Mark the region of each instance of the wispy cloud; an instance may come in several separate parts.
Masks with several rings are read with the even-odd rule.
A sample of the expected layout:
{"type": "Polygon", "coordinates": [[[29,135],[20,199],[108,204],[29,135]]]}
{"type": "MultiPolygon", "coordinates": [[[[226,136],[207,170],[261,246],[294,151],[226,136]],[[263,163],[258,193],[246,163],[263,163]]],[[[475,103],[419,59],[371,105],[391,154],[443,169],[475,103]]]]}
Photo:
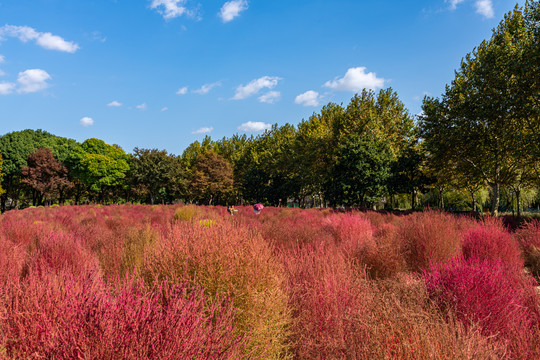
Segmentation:
{"type": "Polygon", "coordinates": [[[185,0],[152,0],[150,8],[155,10],[162,15],[164,19],[172,19],[184,15],[193,16],[193,11],[188,9],[185,5],[187,1],[185,0]]]}
{"type": "MultiPolygon", "coordinates": [[[[216,87],[221,86],[221,82],[218,81],[218,82],[203,85],[200,89],[194,90],[192,91],[195,93],[202,95],[209,93],[212,89],[216,87]]],[[[186,90],[187,92],[187,89],[186,90]]]]}
{"type": "MultiPolygon", "coordinates": [[[[491,0],[475,0],[475,4],[476,12],[477,13],[485,17],[486,18],[493,18],[494,16],[493,1],[491,0]]],[[[450,3],[450,10],[456,10],[458,5],[464,2],[466,0],[446,0],[444,1],[450,3]]]]}
{"type": "Polygon", "coordinates": [[[84,118],[80,119],[80,125],[84,127],[88,127],[93,125],[94,124],[94,120],[92,118],[88,117],[82,117],[84,118]]]}
{"type": "Polygon", "coordinates": [[[5,57],[2,55],[0,55],[0,64],[5,62],[5,57]]]}
{"type": "Polygon", "coordinates": [[[270,91],[267,93],[262,95],[258,98],[260,102],[271,104],[275,103],[277,101],[281,98],[281,93],[278,91],[270,91]]]}
{"type": "Polygon", "coordinates": [[[12,93],[13,93],[14,90],[16,86],[17,85],[13,83],[4,82],[0,83],[0,95],[8,95],[12,93]]]}
{"type": "Polygon", "coordinates": [[[183,95],[187,94],[188,90],[188,86],[187,88],[186,86],[181,88],[175,93],[178,95],[183,95]]]}
{"type": "Polygon", "coordinates": [[[238,130],[245,132],[260,132],[262,131],[271,129],[272,125],[262,122],[253,122],[249,121],[249,122],[244,123],[238,127],[238,130]]]}
{"type": "Polygon", "coordinates": [[[108,104],[107,105],[107,106],[112,107],[121,107],[123,104],[115,100],[113,101],[108,104]]]}
{"type": "Polygon", "coordinates": [[[168,109],[168,107],[163,107],[161,110],[161,112],[167,111],[168,109]]]}
{"type": "Polygon", "coordinates": [[[18,92],[21,93],[31,93],[40,91],[45,89],[51,86],[46,82],[52,78],[46,71],[39,69],[30,69],[23,72],[19,72],[17,81],[19,85],[18,92]]]}
{"type": "Polygon", "coordinates": [[[245,0],[233,0],[225,3],[222,7],[219,15],[224,23],[230,22],[235,18],[239,16],[241,12],[248,9],[248,2],[245,0]]]}
{"type": "Polygon", "coordinates": [[[264,76],[258,79],[253,80],[246,85],[241,85],[237,87],[233,100],[239,100],[247,98],[256,94],[264,88],[272,89],[276,86],[281,78],[277,77],[264,76]]]}
{"type": "Polygon", "coordinates": [[[383,88],[385,80],[382,78],[377,78],[376,74],[372,72],[366,73],[366,67],[357,67],[348,69],[344,77],[335,79],[327,82],[323,85],[334,90],[358,92],[364,89],[372,89],[383,88]]]}
{"type": "Polygon", "coordinates": [[[296,97],[294,102],[301,105],[306,106],[318,106],[319,104],[320,96],[318,92],[311,90],[299,95],[296,97]]]}
{"type": "Polygon", "coordinates": [[[462,3],[465,0],[445,0],[445,1],[450,3],[450,8],[451,10],[455,10],[456,9],[458,4],[462,3]]]}
{"type": "Polygon", "coordinates": [[[196,130],[191,133],[194,134],[203,134],[212,132],[215,129],[212,127],[203,127],[196,130]]]}
{"type": "Polygon", "coordinates": [[[80,48],[76,43],[64,40],[62,37],[48,33],[50,32],[45,33],[39,32],[32,28],[27,26],[20,26],[6,25],[0,28],[0,40],[10,37],[18,38],[21,42],[35,41],[37,45],[49,50],[53,50],[71,53],[74,53],[80,48]]]}
{"type": "Polygon", "coordinates": [[[147,105],[146,103],[142,103],[142,104],[136,106],[136,109],[141,110],[145,110],[147,109],[147,105]]]}

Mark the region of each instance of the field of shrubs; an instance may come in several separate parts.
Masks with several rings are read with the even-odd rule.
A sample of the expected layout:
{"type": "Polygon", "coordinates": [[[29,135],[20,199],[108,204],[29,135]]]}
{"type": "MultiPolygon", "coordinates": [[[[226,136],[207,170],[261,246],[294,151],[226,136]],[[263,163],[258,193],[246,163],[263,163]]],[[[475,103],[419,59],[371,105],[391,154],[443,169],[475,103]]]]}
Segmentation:
{"type": "Polygon", "coordinates": [[[536,220],[510,231],[496,218],[475,219],[431,211],[406,215],[269,208],[256,215],[250,207],[240,207],[233,217],[222,207],[124,205],[120,206],[68,206],[12,211],[0,216],[0,359],[536,359],[540,358],[540,300],[535,276],[540,270],[540,223],[536,220]]]}

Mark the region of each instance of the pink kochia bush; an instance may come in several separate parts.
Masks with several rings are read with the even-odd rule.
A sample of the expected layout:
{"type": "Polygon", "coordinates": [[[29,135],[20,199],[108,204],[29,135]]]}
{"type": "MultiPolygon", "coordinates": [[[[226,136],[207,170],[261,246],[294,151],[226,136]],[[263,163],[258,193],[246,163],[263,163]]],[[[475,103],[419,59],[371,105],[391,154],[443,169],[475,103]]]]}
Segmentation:
{"type": "Polygon", "coordinates": [[[431,263],[443,263],[462,253],[461,250],[460,233],[457,226],[456,219],[452,216],[444,213],[433,211],[428,211],[420,213],[415,213],[406,217],[401,218],[398,227],[398,236],[409,270],[414,271],[421,271],[428,268],[431,263]]]}
{"type": "Polygon", "coordinates": [[[507,266],[512,267],[520,271],[523,267],[523,262],[519,245],[512,235],[505,229],[501,222],[492,219],[488,219],[482,224],[478,224],[472,228],[466,230],[463,236],[462,246],[463,256],[466,258],[474,258],[493,261],[498,261],[507,266]]]}
{"type": "Polygon", "coordinates": [[[6,289],[0,290],[0,317],[2,321],[0,341],[8,358],[13,359],[45,358],[52,359],[232,359],[250,358],[241,351],[246,339],[234,338],[235,325],[233,308],[226,301],[209,303],[200,290],[187,291],[185,287],[162,281],[150,288],[145,288],[141,280],[128,278],[117,288],[107,285],[98,277],[90,273],[82,278],[76,278],[66,273],[40,275],[32,272],[24,281],[12,284],[6,289]]]}
{"type": "Polygon", "coordinates": [[[428,292],[444,313],[450,312],[467,327],[479,326],[483,335],[492,337],[497,341],[508,342],[508,347],[514,357],[518,355],[523,358],[535,358],[534,342],[537,336],[540,317],[538,298],[534,291],[533,280],[510,270],[500,262],[496,262],[474,258],[457,258],[446,265],[433,265],[429,270],[424,272],[424,279],[428,292]]]}
{"type": "Polygon", "coordinates": [[[536,220],[522,226],[516,233],[516,237],[522,250],[525,263],[530,269],[533,274],[540,275],[540,221],[536,220]]]}
{"type": "Polygon", "coordinates": [[[292,329],[291,339],[295,347],[295,359],[357,359],[362,353],[363,343],[366,339],[366,332],[362,318],[369,311],[372,295],[362,274],[355,274],[345,256],[333,246],[319,244],[312,247],[306,247],[285,256],[286,269],[288,273],[290,305],[295,319],[292,329]]]}

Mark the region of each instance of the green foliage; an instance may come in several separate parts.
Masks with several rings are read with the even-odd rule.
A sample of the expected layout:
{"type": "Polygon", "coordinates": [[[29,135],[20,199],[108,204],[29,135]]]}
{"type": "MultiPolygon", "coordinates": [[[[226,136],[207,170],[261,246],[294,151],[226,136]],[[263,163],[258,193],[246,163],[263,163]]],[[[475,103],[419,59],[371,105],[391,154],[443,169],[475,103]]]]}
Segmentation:
{"type": "Polygon", "coordinates": [[[492,194],[492,213],[497,214],[501,186],[511,185],[530,177],[540,160],[537,154],[537,137],[540,130],[540,110],[538,102],[538,82],[532,74],[539,74],[538,47],[538,34],[537,25],[531,25],[538,16],[538,2],[527,2],[524,11],[517,7],[505,17],[488,41],[484,41],[464,58],[452,84],[447,88],[442,101],[426,98],[423,103],[424,115],[421,119],[422,132],[434,167],[447,169],[438,177],[459,174],[474,186],[481,179],[490,186],[492,194]]]}
{"type": "Polygon", "coordinates": [[[190,194],[196,199],[203,201],[207,201],[210,205],[214,204],[216,200],[222,199],[226,199],[231,195],[233,188],[233,171],[232,167],[228,161],[214,151],[207,151],[198,155],[193,170],[191,181],[189,187],[190,194]]]}
{"type": "Polygon", "coordinates": [[[85,154],[80,161],[81,170],[81,180],[88,186],[90,190],[99,194],[102,199],[105,189],[119,185],[129,169],[128,161],[128,157],[120,147],[106,144],[103,140],[92,138],[83,142],[81,147],[85,154]]]}
{"type": "Polygon", "coordinates": [[[134,148],[134,156],[130,158],[130,175],[134,184],[142,185],[148,191],[152,205],[162,194],[171,198],[175,195],[179,194],[185,189],[184,178],[184,173],[179,159],[173,155],[169,155],[165,150],[160,151],[156,149],[144,149],[134,148]]]}
{"type": "Polygon", "coordinates": [[[392,154],[388,143],[383,141],[368,133],[369,134],[350,134],[339,149],[337,160],[330,173],[331,182],[328,186],[328,196],[332,203],[350,206],[371,206],[380,201],[382,197],[387,191],[386,184],[390,174],[390,167],[392,159],[392,154]]]}
{"type": "Polygon", "coordinates": [[[2,170],[3,160],[1,154],[0,155],[0,195],[1,195],[6,191],[2,188],[1,183],[3,176],[2,170]]]}
{"type": "Polygon", "coordinates": [[[197,217],[198,213],[197,207],[194,205],[189,205],[180,207],[175,211],[174,216],[174,220],[185,221],[191,221],[195,218],[197,217]]]}

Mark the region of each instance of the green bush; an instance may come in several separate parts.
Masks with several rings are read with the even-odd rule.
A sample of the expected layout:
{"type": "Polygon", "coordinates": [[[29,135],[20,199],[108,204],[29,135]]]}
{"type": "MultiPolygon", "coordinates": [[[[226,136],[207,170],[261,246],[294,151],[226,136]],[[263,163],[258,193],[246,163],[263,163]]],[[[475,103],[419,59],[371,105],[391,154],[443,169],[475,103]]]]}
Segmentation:
{"type": "Polygon", "coordinates": [[[194,219],[198,214],[198,210],[196,206],[194,205],[188,205],[179,208],[175,211],[174,216],[174,220],[183,221],[190,221],[194,219]]]}

